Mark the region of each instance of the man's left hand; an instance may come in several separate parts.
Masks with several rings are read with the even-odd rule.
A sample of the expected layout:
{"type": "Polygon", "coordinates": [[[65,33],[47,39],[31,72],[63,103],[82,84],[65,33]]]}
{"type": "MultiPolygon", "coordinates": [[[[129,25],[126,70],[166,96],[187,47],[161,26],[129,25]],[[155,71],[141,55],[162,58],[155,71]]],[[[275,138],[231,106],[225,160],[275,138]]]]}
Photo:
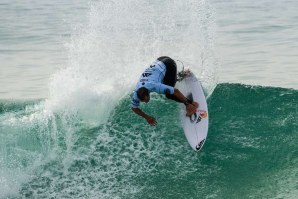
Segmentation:
{"type": "Polygon", "coordinates": [[[193,101],[192,104],[188,104],[186,107],[186,112],[187,110],[186,116],[190,116],[195,113],[197,109],[199,106],[199,104],[197,102],[193,101]]]}

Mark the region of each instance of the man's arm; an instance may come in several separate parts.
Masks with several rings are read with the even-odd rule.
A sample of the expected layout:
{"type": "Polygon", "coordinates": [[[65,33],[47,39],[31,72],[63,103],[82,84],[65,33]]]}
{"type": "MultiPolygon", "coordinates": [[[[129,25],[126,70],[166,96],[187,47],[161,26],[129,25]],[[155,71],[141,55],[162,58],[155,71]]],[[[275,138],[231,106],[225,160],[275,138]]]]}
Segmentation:
{"type": "Polygon", "coordinates": [[[198,109],[199,104],[197,102],[193,101],[189,101],[189,99],[184,96],[178,89],[174,88],[174,96],[180,100],[181,102],[185,104],[187,112],[187,115],[191,115],[196,112],[197,107],[198,109]]]}
{"type": "Polygon", "coordinates": [[[160,94],[173,95],[182,103],[184,103],[187,107],[190,103],[191,106],[191,104],[197,108],[198,107],[198,103],[191,101],[182,94],[179,90],[175,88],[161,83],[157,84],[152,83],[150,84],[154,86],[155,92],[156,92],[160,94]]]}
{"type": "Polygon", "coordinates": [[[133,108],[132,106],[132,111],[138,115],[146,119],[148,123],[152,126],[155,126],[157,123],[155,118],[150,116],[145,113],[140,109],[138,108],[133,108]]]}
{"type": "Polygon", "coordinates": [[[183,104],[184,102],[184,104],[188,102],[188,100],[178,89],[174,88],[174,96],[179,99],[183,104]]]}

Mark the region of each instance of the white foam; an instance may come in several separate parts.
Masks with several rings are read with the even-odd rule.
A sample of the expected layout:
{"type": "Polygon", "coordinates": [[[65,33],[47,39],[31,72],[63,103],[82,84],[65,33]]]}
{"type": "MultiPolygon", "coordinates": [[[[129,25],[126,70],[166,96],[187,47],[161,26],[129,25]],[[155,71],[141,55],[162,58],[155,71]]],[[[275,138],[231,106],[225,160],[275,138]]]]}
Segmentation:
{"type": "Polygon", "coordinates": [[[101,1],[92,4],[88,18],[88,23],[74,30],[71,41],[66,45],[69,52],[69,61],[65,68],[51,77],[50,90],[50,96],[47,102],[47,107],[51,110],[69,109],[80,113],[88,119],[103,123],[120,100],[131,91],[142,70],[159,56],[167,55],[173,58],[188,61],[194,66],[193,71],[202,79],[204,87],[210,92],[216,86],[215,73],[218,64],[215,57],[213,48],[214,38],[214,20],[213,11],[205,1],[190,0],[186,2],[180,2],[164,1],[157,4],[144,1],[120,1],[101,1]]]}
{"type": "Polygon", "coordinates": [[[3,168],[1,165],[0,176],[0,198],[4,198],[15,195],[18,191],[21,186],[21,184],[27,180],[29,176],[23,171],[19,169],[15,169],[3,168]]]}

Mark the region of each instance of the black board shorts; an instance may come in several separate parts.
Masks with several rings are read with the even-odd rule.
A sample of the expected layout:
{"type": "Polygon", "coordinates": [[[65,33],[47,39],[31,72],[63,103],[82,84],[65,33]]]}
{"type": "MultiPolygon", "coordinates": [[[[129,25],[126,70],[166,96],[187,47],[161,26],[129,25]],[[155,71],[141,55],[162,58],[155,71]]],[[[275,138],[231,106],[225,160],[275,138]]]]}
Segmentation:
{"type": "MultiPolygon", "coordinates": [[[[173,87],[174,87],[177,81],[177,66],[174,60],[169,57],[165,56],[161,56],[163,57],[159,57],[157,60],[162,62],[164,63],[166,67],[166,71],[165,76],[163,80],[163,84],[173,87]]],[[[176,98],[173,94],[166,94],[166,97],[169,99],[176,100],[174,101],[181,102],[180,100],[176,98]]]]}
{"type": "Polygon", "coordinates": [[[161,56],[163,57],[159,57],[157,60],[162,62],[164,63],[166,67],[166,71],[165,76],[163,80],[163,84],[173,87],[175,86],[177,79],[177,67],[175,61],[169,57],[165,56],[161,56]]]}

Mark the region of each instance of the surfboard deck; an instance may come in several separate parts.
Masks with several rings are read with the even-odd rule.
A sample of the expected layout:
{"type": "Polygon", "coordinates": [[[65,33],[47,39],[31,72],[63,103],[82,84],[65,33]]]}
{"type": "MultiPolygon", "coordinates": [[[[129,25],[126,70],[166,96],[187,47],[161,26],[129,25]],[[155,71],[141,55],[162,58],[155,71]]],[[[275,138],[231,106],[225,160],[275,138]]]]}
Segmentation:
{"type": "Polygon", "coordinates": [[[190,75],[183,79],[180,83],[180,91],[187,97],[199,103],[199,107],[197,110],[197,112],[190,116],[186,116],[186,110],[184,104],[181,113],[183,129],[188,142],[192,148],[196,151],[200,151],[202,148],[206,140],[208,132],[208,126],[209,120],[208,109],[206,99],[200,82],[196,76],[190,71],[190,75]]]}

